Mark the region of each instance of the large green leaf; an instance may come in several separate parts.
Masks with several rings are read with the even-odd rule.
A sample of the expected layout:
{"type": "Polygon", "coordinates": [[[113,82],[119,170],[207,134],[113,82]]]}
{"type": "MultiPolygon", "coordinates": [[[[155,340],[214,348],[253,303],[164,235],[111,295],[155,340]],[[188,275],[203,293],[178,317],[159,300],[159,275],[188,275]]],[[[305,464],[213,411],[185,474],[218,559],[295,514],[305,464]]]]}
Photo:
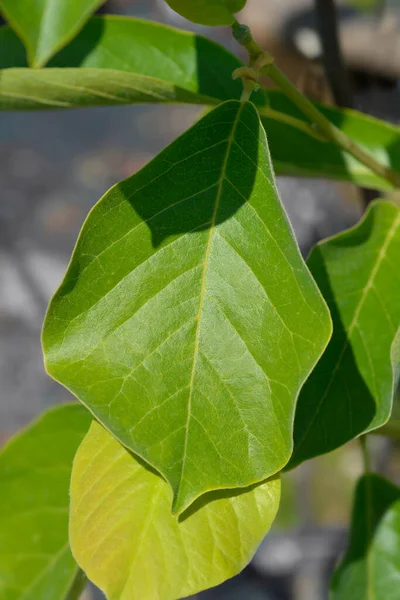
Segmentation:
{"type": "Polygon", "coordinates": [[[242,9],[245,5],[247,0],[166,0],[169,6],[178,13],[189,20],[198,24],[214,26],[219,25],[231,25],[234,21],[234,14],[242,9]]]}
{"type": "Polygon", "coordinates": [[[269,529],[278,509],[280,493],[280,480],[276,477],[247,490],[210,493],[194,505],[188,513],[177,519],[170,513],[172,494],[167,483],[137,460],[126,450],[97,422],[93,422],[90,430],[78,451],[74,463],[71,485],[70,538],[73,554],[90,579],[105,592],[108,600],[174,600],[216,585],[238,573],[249,562],[262,539],[269,529]]]}
{"type": "Polygon", "coordinates": [[[397,333],[400,326],[400,278],[398,268],[400,261],[400,209],[392,203],[380,201],[372,204],[363,220],[356,227],[327,240],[316,246],[309,257],[308,264],[331,310],[334,326],[334,332],[327,349],[301,392],[296,412],[294,435],[294,453],[288,466],[292,467],[309,458],[332,450],[362,433],[377,428],[386,422],[390,416],[397,370],[399,337],[397,333]]]}
{"type": "Polygon", "coordinates": [[[357,486],[353,511],[351,531],[348,549],[332,580],[331,593],[332,600],[398,600],[399,596],[400,566],[400,489],[388,481],[376,475],[370,474],[361,478],[357,486]]]}
{"type": "Polygon", "coordinates": [[[121,442],[165,475],[175,492],[174,510],[181,511],[201,494],[213,489],[247,486],[273,475],[285,465],[291,453],[294,406],[300,388],[325,347],[331,332],[330,318],[320,293],[304,264],[278,196],[264,132],[253,104],[231,101],[217,107],[137,174],[111,189],[90,214],[84,226],[63,284],[52,300],[45,323],[43,339],[47,369],[51,375],[70,389],[121,442]]]}
{"type": "Polygon", "coordinates": [[[50,410],[7,444],[0,453],[0,596],[2,600],[72,600],[77,597],[84,580],[70,552],[68,540],[68,521],[69,485],[74,454],[89,428],[91,419],[89,414],[82,406],[70,404],[50,410]]]}
{"type": "Polygon", "coordinates": [[[0,0],[0,10],[26,46],[29,62],[32,67],[42,67],[49,59],[53,55],[73,38],[83,26],[90,16],[105,0],[0,0]]]}

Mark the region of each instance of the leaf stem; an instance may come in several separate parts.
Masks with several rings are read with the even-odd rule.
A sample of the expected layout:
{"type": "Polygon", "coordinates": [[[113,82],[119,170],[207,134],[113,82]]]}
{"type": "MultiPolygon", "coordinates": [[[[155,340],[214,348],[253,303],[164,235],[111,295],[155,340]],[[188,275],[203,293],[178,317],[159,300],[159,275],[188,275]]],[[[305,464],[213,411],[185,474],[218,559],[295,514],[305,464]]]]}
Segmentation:
{"type": "Polygon", "coordinates": [[[369,455],[367,443],[367,435],[362,435],[359,439],[360,443],[363,460],[365,474],[367,474],[371,472],[370,456],[369,455]]]}
{"type": "Polygon", "coordinates": [[[257,107],[260,115],[271,119],[288,125],[298,129],[321,142],[327,142],[326,137],[320,134],[312,125],[301,120],[281,112],[273,109],[269,107],[257,107]]]}
{"type": "Polygon", "coordinates": [[[310,100],[295,87],[273,62],[273,57],[263,50],[253,39],[249,28],[236,22],[232,27],[233,34],[236,40],[248,50],[250,58],[249,67],[237,70],[236,75],[245,79],[251,79],[254,85],[254,78],[262,74],[267,75],[282,91],[310,120],[316,127],[319,134],[355,158],[379,176],[388,181],[396,187],[400,187],[400,174],[389,167],[382,164],[360,147],[325,117],[310,100]]]}

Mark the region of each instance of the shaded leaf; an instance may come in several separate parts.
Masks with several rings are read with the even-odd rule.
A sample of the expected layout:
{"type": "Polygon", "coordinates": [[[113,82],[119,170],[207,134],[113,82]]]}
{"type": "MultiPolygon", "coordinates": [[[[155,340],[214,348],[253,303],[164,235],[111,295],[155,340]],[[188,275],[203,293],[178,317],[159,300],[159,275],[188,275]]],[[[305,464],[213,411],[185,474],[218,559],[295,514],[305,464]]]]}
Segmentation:
{"type": "MultiPolygon", "coordinates": [[[[393,189],[393,184],[381,178],[353,157],[332,144],[320,141],[306,134],[298,128],[283,124],[272,118],[263,118],[263,123],[266,129],[276,172],[277,174],[299,176],[329,178],[350,181],[361,186],[382,190],[393,189]]],[[[380,163],[400,172],[400,128],[386,122],[353,110],[328,107],[315,104],[336,127],[364,149],[380,163]]],[[[268,92],[271,108],[304,122],[308,121],[297,108],[281,92],[268,92]]]]}
{"type": "Polygon", "coordinates": [[[123,444],[152,465],[170,482],[175,494],[174,510],[181,512],[198,496],[213,489],[243,487],[263,480],[280,470],[291,455],[293,414],[298,391],[325,347],[331,331],[330,317],[320,294],[304,264],[278,196],[265,135],[253,105],[230,100],[212,111],[134,176],[112,188],[92,211],[84,226],[63,284],[52,300],[45,322],[43,340],[48,373],[69,388],[123,444]]]}
{"type": "Polygon", "coordinates": [[[0,10],[6,19],[19,36],[26,47],[30,66],[37,68],[43,66],[49,59],[53,55],[72,39],[83,26],[91,15],[105,0],[70,0],[66,1],[54,0],[0,0],[0,10]]]}
{"type": "Polygon", "coordinates": [[[0,452],[0,597],[5,600],[74,600],[85,581],[70,552],[68,540],[68,521],[69,487],[73,457],[90,425],[90,415],[82,406],[70,404],[51,409],[9,442],[0,452]]]}
{"type": "Polygon", "coordinates": [[[307,459],[332,450],[364,432],[377,428],[385,423],[390,417],[396,378],[395,356],[398,352],[398,330],[400,326],[400,278],[398,268],[400,260],[400,209],[392,203],[379,201],[371,205],[365,217],[356,227],[322,242],[315,247],[308,260],[308,265],[330,309],[334,325],[333,336],[324,354],[302,390],[296,411],[294,435],[294,452],[288,467],[294,466],[307,459]]]}
{"type": "Polygon", "coordinates": [[[242,9],[245,5],[247,0],[189,0],[166,0],[167,4],[174,10],[182,16],[191,21],[199,24],[212,26],[221,25],[231,25],[234,21],[234,14],[242,9]]]}
{"type": "Polygon", "coordinates": [[[350,536],[348,549],[342,561],[334,574],[331,586],[331,600],[398,600],[399,595],[400,563],[400,489],[388,481],[376,475],[369,474],[362,477],[357,486],[354,503],[350,536]]]}
{"type": "Polygon", "coordinates": [[[216,585],[238,573],[251,559],[262,539],[269,529],[278,509],[280,493],[280,480],[276,477],[258,486],[240,491],[213,492],[194,504],[188,513],[177,519],[171,514],[172,493],[167,483],[137,460],[126,450],[100,425],[94,421],[75,458],[71,486],[70,537],[72,550],[76,559],[92,581],[103,590],[109,600],[151,600],[158,598],[173,600],[216,585]]]}

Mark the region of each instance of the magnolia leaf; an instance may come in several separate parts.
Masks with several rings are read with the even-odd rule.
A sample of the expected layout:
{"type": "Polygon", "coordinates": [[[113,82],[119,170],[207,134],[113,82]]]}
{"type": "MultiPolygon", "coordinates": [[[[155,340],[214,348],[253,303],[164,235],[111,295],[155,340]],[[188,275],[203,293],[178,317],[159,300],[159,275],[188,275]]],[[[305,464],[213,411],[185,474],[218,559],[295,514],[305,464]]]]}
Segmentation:
{"type": "Polygon", "coordinates": [[[194,504],[190,510],[177,520],[171,513],[172,492],[164,480],[140,462],[111,436],[101,425],[94,421],[75,458],[71,483],[70,538],[73,554],[90,579],[103,590],[109,600],[151,600],[158,598],[174,600],[216,585],[238,573],[251,559],[275,517],[279,505],[280,483],[278,476],[249,489],[210,493],[194,504]]]}
{"type": "Polygon", "coordinates": [[[247,0],[166,0],[167,4],[174,10],[182,16],[195,23],[212,26],[223,25],[232,25],[235,19],[234,14],[240,11],[245,5],[247,0]]]}
{"type": "Polygon", "coordinates": [[[72,600],[78,597],[85,580],[73,558],[68,544],[68,521],[69,485],[74,454],[89,428],[91,419],[89,414],[80,404],[58,406],[48,411],[26,429],[13,438],[0,452],[0,596],[2,600],[72,600]]]}
{"type": "Polygon", "coordinates": [[[364,218],[356,227],[322,242],[315,247],[308,260],[308,265],[331,311],[334,327],[333,336],[324,354],[301,392],[296,412],[294,434],[294,452],[288,467],[294,466],[307,459],[331,451],[362,433],[378,428],[390,418],[398,368],[400,313],[400,278],[398,268],[400,261],[400,210],[395,204],[379,201],[372,204],[364,218]]]}
{"type": "Polygon", "coordinates": [[[281,470],[291,456],[293,415],[298,392],[325,347],[332,329],[328,310],[301,257],[276,188],[264,130],[253,104],[230,101],[213,110],[134,176],[112,188],[91,212],[81,233],[64,281],[51,302],[44,326],[43,341],[48,372],[72,391],[124,445],[153,466],[169,481],[174,492],[174,511],[181,512],[202,493],[216,489],[243,487],[259,482],[281,470]]]}
{"type": "Polygon", "coordinates": [[[398,600],[399,595],[400,563],[400,489],[388,481],[376,475],[369,474],[362,477],[359,482],[356,490],[349,544],[348,549],[342,561],[334,574],[331,586],[331,600],[398,600]]]}
{"type": "Polygon", "coordinates": [[[30,66],[37,68],[42,67],[49,59],[54,54],[72,39],[83,26],[90,16],[106,0],[0,0],[0,10],[6,19],[22,40],[26,48],[30,66]]]}

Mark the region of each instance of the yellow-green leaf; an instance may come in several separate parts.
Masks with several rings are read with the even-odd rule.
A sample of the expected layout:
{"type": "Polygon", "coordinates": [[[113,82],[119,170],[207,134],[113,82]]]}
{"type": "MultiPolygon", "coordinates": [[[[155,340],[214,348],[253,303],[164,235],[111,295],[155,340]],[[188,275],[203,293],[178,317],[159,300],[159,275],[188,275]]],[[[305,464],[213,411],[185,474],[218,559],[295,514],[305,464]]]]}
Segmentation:
{"type": "Polygon", "coordinates": [[[79,449],[74,462],[71,485],[70,536],[71,547],[76,560],[92,581],[104,591],[108,600],[174,600],[216,585],[238,573],[249,562],[270,526],[278,509],[280,493],[280,480],[275,477],[258,486],[240,491],[215,492],[205,496],[192,506],[188,512],[178,519],[171,514],[172,493],[167,483],[130,454],[98,422],[94,422],[79,449]]]}

